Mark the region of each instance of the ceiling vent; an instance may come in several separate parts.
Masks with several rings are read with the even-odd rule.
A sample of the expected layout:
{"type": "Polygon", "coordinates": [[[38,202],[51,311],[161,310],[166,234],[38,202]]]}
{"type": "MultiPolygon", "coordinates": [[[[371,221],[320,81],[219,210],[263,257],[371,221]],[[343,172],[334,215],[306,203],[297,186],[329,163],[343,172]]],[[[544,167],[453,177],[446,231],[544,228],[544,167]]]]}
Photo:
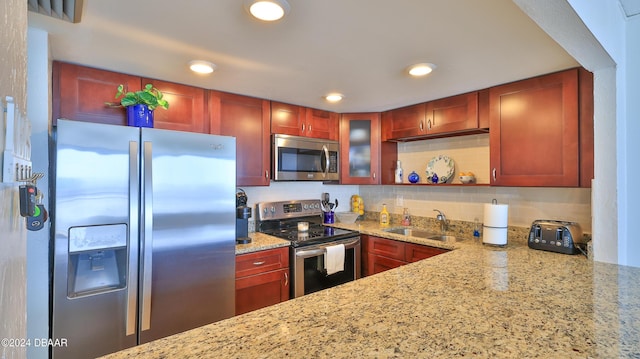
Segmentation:
{"type": "Polygon", "coordinates": [[[81,18],[82,11],[84,0],[28,0],[28,10],[58,19],[75,23],[79,23],[81,18]]]}

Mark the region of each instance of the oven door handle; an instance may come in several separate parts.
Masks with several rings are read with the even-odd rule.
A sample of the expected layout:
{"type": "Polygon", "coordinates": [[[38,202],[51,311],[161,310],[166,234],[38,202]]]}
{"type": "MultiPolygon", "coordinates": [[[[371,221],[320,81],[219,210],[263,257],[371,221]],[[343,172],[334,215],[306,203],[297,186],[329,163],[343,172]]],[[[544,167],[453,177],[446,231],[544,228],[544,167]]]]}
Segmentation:
{"type": "MultiPolygon", "coordinates": [[[[329,246],[323,246],[318,248],[309,250],[296,251],[295,256],[297,257],[304,258],[308,258],[318,256],[323,254],[326,253],[325,248],[329,246]]],[[[358,239],[350,242],[344,243],[345,249],[350,249],[354,246],[359,243],[360,239],[358,237],[358,239]]]]}

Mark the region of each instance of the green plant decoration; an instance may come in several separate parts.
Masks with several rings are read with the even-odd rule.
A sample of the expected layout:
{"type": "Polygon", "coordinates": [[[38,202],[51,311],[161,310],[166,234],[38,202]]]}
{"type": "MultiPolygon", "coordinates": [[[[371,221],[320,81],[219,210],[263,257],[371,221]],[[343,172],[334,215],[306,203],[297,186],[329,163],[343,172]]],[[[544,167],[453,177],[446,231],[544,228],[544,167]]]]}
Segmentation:
{"type": "Polygon", "coordinates": [[[153,110],[158,107],[165,109],[169,109],[169,103],[164,99],[161,91],[156,88],[151,84],[148,84],[141,90],[133,92],[125,92],[124,85],[120,84],[117,89],[115,99],[121,98],[119,103],[107,102],[106,104],[113,107],[124,107],[133,106],[139,104],[143,104],[148,106],[149,110],[153,110]]]}

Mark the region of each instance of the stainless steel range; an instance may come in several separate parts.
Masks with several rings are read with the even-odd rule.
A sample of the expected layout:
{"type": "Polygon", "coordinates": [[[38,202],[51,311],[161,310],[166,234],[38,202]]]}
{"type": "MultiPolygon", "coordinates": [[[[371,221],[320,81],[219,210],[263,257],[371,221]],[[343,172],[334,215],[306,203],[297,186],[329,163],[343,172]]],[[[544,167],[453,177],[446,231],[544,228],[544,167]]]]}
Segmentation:
{"type": "Polygon", "coordinates": [[[256,229],[257,231],[291,241],[290,257],[292,283],[291,296],[297,297],[361,278],[361,254],[359,233],[352,231],[322,225],[322,212],[320,200],[296,200],[294,201],[264,202],[256,204],[256,211],[258,219],[256,229]],[[341,259],[343,254],[344,259],[336,272],[334,267],[336,258],[341,259]]]}

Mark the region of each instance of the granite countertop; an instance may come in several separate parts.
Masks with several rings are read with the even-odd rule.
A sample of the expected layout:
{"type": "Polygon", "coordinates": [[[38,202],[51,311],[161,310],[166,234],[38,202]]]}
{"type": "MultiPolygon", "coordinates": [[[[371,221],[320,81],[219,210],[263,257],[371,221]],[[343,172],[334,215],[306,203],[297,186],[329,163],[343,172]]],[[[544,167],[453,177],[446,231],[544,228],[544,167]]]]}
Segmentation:
{"type": "MultiPolygon", "coordinates": [[[[471,239],[453,243],[453,251],[339,286],[318,292],[113,354],[108,358],[157,358],[180,357],[227,358],[404,358],[414,357],[447,358],[458,356],[478,358],[587,358],[640,357],[640,295],[640,269],[589,261],[585,256],[572,256],[529,249],[524,239],[510,239],[506,248],[489,247],[471,239]]],[[[379,228],[367,223],[359,225],[362,232],[380,236],[379,228]]],[[[432,241],[429,245],[442,246],[447,243],[432,241]]],[[[398,238],[409,241],[420,241],[414,238],[398,238]]]]}
{"type": "Polygon", "coordinates": [[[282,247],[286,247],[290,245],[290,241],[289,241],[265,234],[257,232],[252,232],[248,234],[252,242],[245,244],[236,244],[236,255],[250,253],[258,251],[282,247]]]}

